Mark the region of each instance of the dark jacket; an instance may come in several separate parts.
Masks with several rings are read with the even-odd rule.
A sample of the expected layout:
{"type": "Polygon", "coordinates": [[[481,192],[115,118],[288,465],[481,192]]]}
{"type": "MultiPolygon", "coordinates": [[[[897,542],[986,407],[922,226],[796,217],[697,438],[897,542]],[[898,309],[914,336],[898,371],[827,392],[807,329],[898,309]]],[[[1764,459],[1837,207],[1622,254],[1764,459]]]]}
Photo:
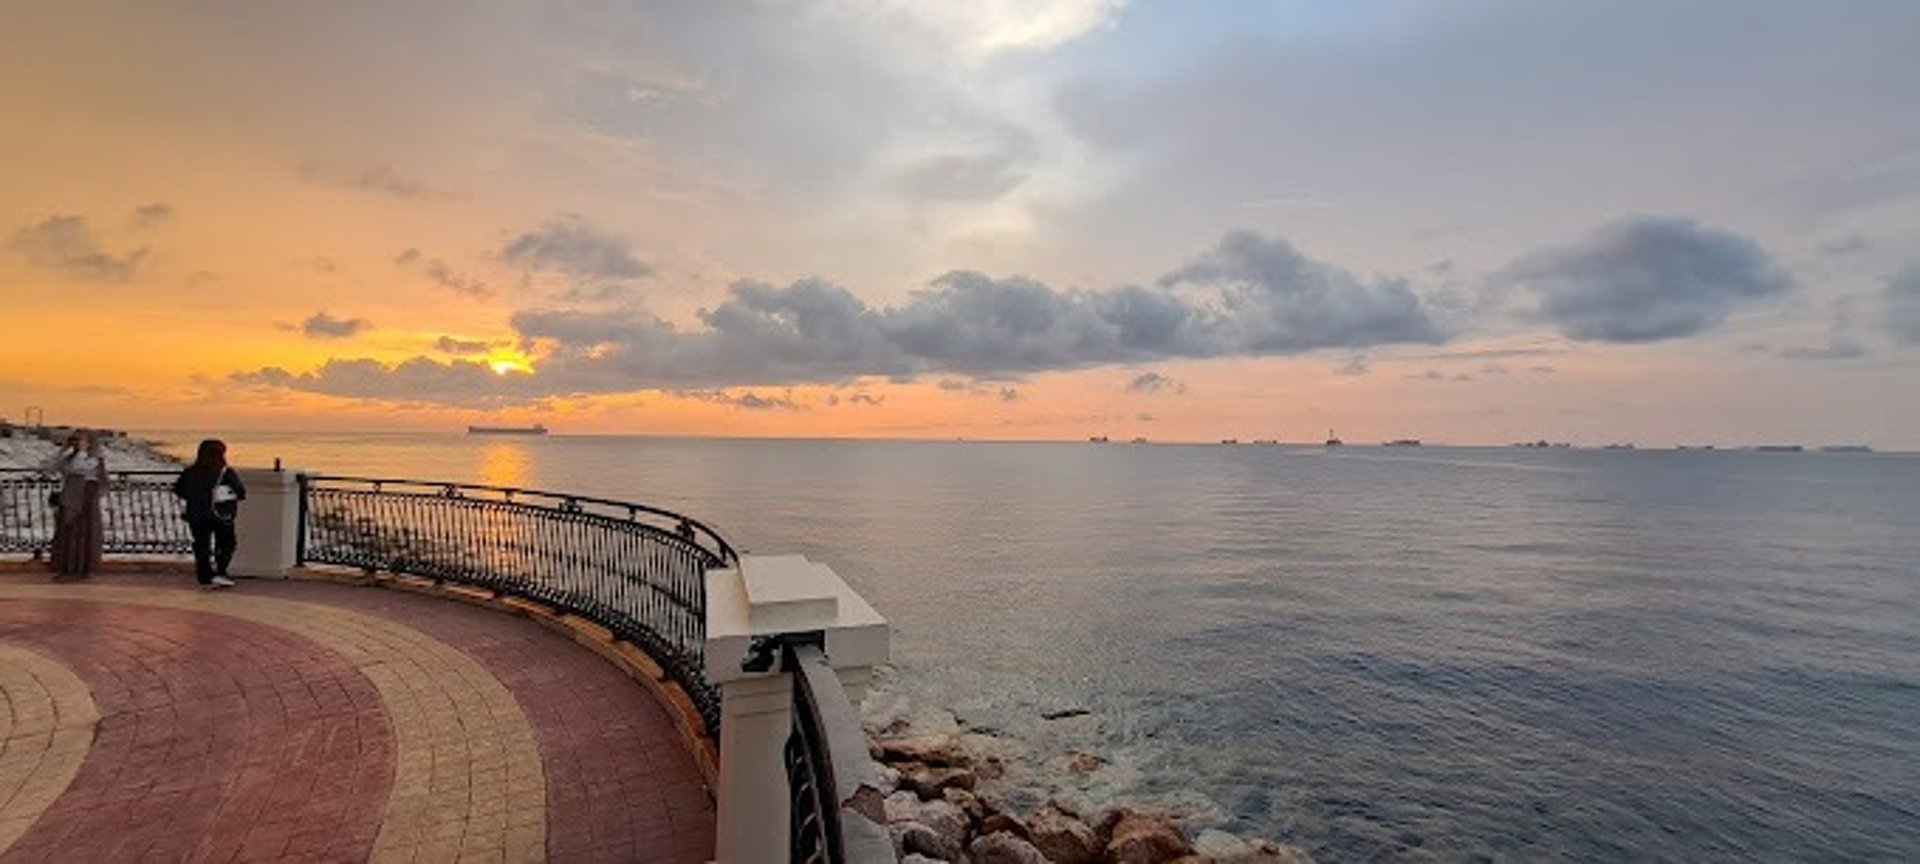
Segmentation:
{"type": "Polygon", "coordinates": [[[246,499],[246,490],[238,474],[229,467],[223,467],[216,473],[190,467],[181,472],[173,487],[174,494],[185,501],[186,507],[184,518],[190,522],[200,522],[232,519],[237,511],[237,501],[246,499]],[[217,507],[213,502],[214,488],[222,482],[232,488],[236,495],[236,501],[223,503],[217,507]]]}

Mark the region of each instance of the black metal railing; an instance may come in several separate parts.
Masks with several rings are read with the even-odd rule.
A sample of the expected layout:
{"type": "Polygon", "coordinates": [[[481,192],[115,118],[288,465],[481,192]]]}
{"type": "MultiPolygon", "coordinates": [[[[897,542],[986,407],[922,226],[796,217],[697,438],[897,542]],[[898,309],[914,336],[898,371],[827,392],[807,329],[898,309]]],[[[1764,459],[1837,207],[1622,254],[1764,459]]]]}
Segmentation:
{"type": "MultiPolygon", "coordinates": [[[[171,490],[178,471],[110,471],[101,499],[105,555],[191,555],[192,543],[187,524],[182,518],[182,503],[171,490]]],[[[29,469],[0,469],[0,554],[26,554],[36,559],[44,557],[50,549],[58,512],[51,498],[59,492],[62,483],[56,475],[29,469]]]]}
{"type": "Polygon", "coordinates": [[[700,712],[709,734],[718,737],[720,696],[704,675],[705,571],[738,563],[734,549],[708,526],[680,514],[633,503],[523,489],[389,479],[301,475],[302,525],[299,561],[415,575],[526,598],[595,621],[644,649],[684,688],[700,712]]]}
{"type": "Polygon", "coordinates": [[[782,649],[782,668],[793,676],[792,730],[785,746],[785,764],[790,793],[789,862],[809,864],[875,864],[896,861],[884,813],[884,801],[875,783],[877,773],[869,756],[866,740],[854,708],[820,646],[788,640],[782,649]]]}

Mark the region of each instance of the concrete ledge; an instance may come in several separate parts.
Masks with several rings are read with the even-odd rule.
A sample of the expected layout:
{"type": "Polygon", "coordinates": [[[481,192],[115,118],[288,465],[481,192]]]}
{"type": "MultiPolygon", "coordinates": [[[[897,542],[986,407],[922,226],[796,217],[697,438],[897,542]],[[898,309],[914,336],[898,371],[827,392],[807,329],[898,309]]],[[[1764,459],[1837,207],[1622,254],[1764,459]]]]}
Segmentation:
{"type": "Polygon", "coordinates": [[[401,590],[456,601],[530,619],[595,653],[639,683],[668,714],[680,738],[681,745],[694,761],[711,796],[718,783],[719,769],[718,747],[705,731],[705,722],[691,698],[642,647],[616,637],[608,628],[576,615],[561,613],[541,603],[468,586],[437,584],[429,578],[408,575],[368,574],[356,568],[302,566],[289,572],[289,578],[401,590]]]}

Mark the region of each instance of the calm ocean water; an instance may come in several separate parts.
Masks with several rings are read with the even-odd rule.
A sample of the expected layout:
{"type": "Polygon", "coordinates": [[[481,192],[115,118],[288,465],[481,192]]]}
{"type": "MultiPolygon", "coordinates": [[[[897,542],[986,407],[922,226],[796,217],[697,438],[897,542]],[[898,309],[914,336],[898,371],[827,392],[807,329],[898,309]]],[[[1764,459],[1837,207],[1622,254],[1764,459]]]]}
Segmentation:
{"type": "MultiPolygon", "coordinates": [[[[962,722],[1029,742],[1042,762],[1073,746],[1110,760],[1069,793],[1089,799],[1188,802],[1234,830],[1298,844],[1326,860],[1920,859],[1920,455],[1348,448],[1337,452],[1259,447],[690,440],[638,438],[228,434],[235,461],[321,470],[566,490],[664,505],[703,518],[748,551],[804,553],[834,566],[895,622],[898,669],[875,700],[953,712],[962,722]],[[1090,710],[1085,717],[1042,720],[1062,707],[1090,710]]],[[[157,433],[190,446],[192,433],[157,433]]]]}

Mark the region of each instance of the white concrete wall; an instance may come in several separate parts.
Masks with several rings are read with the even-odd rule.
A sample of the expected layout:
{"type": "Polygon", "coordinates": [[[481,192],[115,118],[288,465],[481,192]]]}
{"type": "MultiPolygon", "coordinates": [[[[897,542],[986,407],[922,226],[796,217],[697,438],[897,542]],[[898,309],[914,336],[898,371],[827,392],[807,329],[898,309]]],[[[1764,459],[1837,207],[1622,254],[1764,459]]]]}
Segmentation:
{"type": "Polygon", "coordinates": [[[709,572],[707,579],[706,675],[722,691],[722,710],[716,856],[718,864],[763,864],[787,861],[789,809],[782,748],[791,729],[791,676],[774,668],[754,674],[740,669],[753,637],[823,630],[827,657],[853,701],[864,697],[873,667],[887,662],[889,649],[888,623],[830,568],[798,556],[743,556],[739,568],[709,572]]]}

